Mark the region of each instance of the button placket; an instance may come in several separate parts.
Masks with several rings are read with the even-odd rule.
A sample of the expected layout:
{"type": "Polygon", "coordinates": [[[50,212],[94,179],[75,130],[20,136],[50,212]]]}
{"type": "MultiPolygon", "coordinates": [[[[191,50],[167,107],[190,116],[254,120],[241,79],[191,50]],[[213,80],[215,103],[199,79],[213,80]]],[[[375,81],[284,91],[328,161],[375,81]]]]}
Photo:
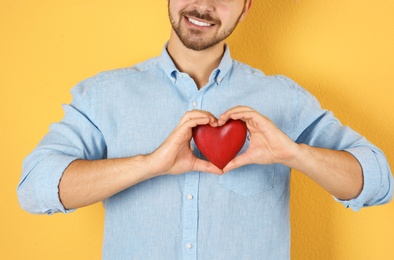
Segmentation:
{"type": "Polygon", "coordinates": [[[205,92],[205,90],[198,90],[200,91],[196,91],[191,97],[190,95],[189,104],[189,109],[198,109],[198,110],[202,109],[202,102],[203,96],[205,92]]]}
{"type": "Polygon", "coordinates": [[[189,172],[185,174],[185,182],[183,199],[182,214],[183,238],[183,253],[184,259],[196,259],[196,247],[198,224],[198,196],[200,173],[198,172],[189,172]]]}

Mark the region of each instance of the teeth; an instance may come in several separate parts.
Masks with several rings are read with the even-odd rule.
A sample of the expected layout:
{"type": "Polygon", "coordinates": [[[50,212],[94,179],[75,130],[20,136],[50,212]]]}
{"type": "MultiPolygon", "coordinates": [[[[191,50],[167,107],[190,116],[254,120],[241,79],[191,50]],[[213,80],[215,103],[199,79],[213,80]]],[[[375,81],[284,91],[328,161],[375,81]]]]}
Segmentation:
{"type": "Polygon", "coordinates": [[[195,25],[204,27],[208,27],[212,25],[212,24],[207,23],[198,21],[191,18],[188,18],[188,21],[195,25]]]}

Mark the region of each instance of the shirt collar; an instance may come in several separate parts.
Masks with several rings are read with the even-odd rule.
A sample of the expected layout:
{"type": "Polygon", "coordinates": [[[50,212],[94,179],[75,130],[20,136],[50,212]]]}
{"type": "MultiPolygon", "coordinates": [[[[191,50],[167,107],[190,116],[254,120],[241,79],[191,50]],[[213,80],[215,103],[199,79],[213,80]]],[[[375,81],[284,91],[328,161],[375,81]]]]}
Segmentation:
{"type": "MultiPolygon", "coordinates": [[[[226,43],[225,47],[225,51],[221,61],[218,67],[212,71],[209,81],[211,82],[213,80],[219,85],[222,81],[225,76],[230,70],[232,66],[232,60],[229,47],[226,43]]],[[[159,62],[163,69],[165,73],[170,79],[174,83],[176,82],[177,76],[180,72],[176,67],[167,50],[168,43],[166,43],[159,58],[159,62]]]]}

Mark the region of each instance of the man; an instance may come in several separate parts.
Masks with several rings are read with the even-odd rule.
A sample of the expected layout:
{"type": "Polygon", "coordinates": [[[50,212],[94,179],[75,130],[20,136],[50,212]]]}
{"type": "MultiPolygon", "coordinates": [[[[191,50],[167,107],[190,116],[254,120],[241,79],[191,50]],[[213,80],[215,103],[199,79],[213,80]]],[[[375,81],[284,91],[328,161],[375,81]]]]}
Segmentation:
{"type": "Polygon", "coordinates": [[[284,77],[270,77],[255,69],[231,59],[229,49],[224,42],[239,22],[245,19],[252,4],[252,0],[168,0],[169,17],[173,28],[170,38],[161,55],[130,68],[101,73],[80,83],[72,90],[73,102],[65,108],[65,116],[60,123],[54,124],[36,149],[25,160],[18,194],[22,207],[31,212],[40,213],[70,212],[74,209],[102,201],[106,209],[103,259],[290,259],[289,211],[289,177],[291,168],[299,170],[314,180],[346,206],[358,211],[361,207],[387,203],[392,197],[392,176],[386,159],[380,150],[349,128],[343,127],[331,112],[321,109],[316,99],[292,81],[284,77]],[[248,137],[239,155],[222,170],[203,158],[192,138],[192,127],[209,124],[214,127],[225,124],[229,119],[245,121],[248,129],[248,137]]]}

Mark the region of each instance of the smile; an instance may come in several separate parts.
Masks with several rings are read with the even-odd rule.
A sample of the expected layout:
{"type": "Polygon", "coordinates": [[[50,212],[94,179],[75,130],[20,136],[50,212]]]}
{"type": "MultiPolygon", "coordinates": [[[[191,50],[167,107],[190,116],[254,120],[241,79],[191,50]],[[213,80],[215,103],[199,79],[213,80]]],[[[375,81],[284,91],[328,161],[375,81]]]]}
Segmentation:
{"type": "Polygon", "coordinates": [[[187,20],[191,23],[197,26],[204,27],[214,26],[213,25],[213,24],[208,23],[195,20],[195,19],[187,17],[187,20]]]}

